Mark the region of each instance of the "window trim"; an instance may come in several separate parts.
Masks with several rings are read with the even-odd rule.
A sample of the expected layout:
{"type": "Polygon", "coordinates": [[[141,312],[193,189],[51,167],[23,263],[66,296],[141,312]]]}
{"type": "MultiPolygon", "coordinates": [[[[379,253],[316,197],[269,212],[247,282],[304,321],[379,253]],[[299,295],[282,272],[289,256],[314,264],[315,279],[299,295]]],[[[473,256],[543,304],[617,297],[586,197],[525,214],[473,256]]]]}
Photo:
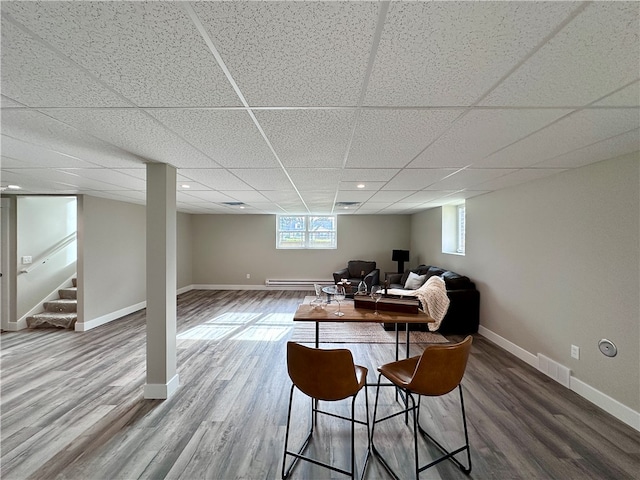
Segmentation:
{"type": "Polygon", "coordinates": [[[328,250],[337,249],[337,215],[276,215],[276,249],[283,250],[299,250],[303,249],[316,250],[328,250]],[[303,234],[303,240],[302,245],[296,246],[284,246],[281,242],[281,234],[285,232],[297,232],[303,234]],[[281,218],[302,218],[304,226],[302,230],[280,230],[281,218]],[[311,218],[330,218],[333,228],[324,230],[311,230],[311,218]],[[324,232],[329,233],[331,238],[328,246],[323,246],[322,243],[316,243],[312,241],[314,234],[324,232]]]}
{"type": "Polygon", "coordinates": [[[460,226],[459,207],[464,207],[464,239],[466,243],[466,202],[449,205],[441,206],[442,226],[441,234],[442,238],[442,253],[454,255],[464,256],[466,251],[466,245],[460,248],[460,226]]]}

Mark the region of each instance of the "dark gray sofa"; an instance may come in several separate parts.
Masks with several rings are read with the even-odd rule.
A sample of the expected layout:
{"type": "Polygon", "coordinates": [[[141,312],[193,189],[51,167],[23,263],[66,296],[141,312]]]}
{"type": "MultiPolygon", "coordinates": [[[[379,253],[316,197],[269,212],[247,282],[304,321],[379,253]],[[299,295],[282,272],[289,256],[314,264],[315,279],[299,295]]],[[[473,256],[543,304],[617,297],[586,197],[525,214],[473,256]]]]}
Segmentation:
{"type": "MultiPolygon", "coordinates": [[[[435,266],[421,265],[416,268],[408,271],[403,274],[387,274],[388,289],[403,289],[410,272],[420,275],[425,275],[425,280],[434,275],[440,276],[445,282],[448,296],[450,300],[450,305],[438,331],[444,334],[469,334],[478,332],[479,322],[479,310],[480,294],[475,285],[468,277],[435,266]]],[[[390,330],[395,329],[395,324],[384,324],[385,329],[390,330]]],[[[426,324],[420,329],[427,330],[426,324]]],[[[398,295],[388,295],[392,297],[398,295]]]]}

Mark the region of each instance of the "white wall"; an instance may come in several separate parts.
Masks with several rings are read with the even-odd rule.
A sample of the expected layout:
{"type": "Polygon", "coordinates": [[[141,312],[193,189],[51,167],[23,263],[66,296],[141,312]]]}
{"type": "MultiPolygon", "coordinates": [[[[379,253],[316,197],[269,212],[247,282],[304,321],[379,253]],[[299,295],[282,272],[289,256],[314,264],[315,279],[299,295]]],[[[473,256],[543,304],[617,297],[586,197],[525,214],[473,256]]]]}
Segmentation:
{"type": "Polygon", "coordinates": [[[36,307],[37,311],[43,311],[42,301],[76,273],[77,245],[75,241],[48,259],[44,257],[57,244],[76,231],[76,197],[38,196],[19,196],[17,200],[17,259],[19,263],[17,281],[17,304],[16,313],[19,319],[36,307]],[[21,264],[22,256],[32,256],[33,264],[21,264]],[[22,268],[34,267],[29,273],[19,273],[22,268]]]}
{"type": "Polygon", "coordinates": [[[194,215],[192,219],[193,257],[193,284],[206,285],[264,285],[266,279],[332,279],[332,272],[344,268],[349,259],[375,260],[382,272],[396,270],[397,264],[391,261],[391,250],[396,249],[408,249],[410,238],[410,215],[338,215],[338,248],[334,250],[279,250],[275,248],[276,230],[276,217],[272,215],[194,215]],[[245,274],[250,274],[251,278],[247,279],[245,274]]]}
{"type": "Polygon", "coordinates": [[[640,183],[639,155],[635,154],[569,171],[516,187],[473,198],[467,201],[466,257],[447,255],[440,252],[441,226],[440,208],[413,215],[411,249],[419,254],[420,262],[442,266],[469,276],[476,282],[481,293],[481,326],[534,355],[541,353],[570,368],[574,377],[636,411],[640,411],[640,255],[639,251],[640,183]],[[619,352],[615,358],[604,357],[598,350],[597,342],[606,337],[617,345],[619,352]],[[570,358],[571,344],[580,346],[580,360],[570,358]]]}

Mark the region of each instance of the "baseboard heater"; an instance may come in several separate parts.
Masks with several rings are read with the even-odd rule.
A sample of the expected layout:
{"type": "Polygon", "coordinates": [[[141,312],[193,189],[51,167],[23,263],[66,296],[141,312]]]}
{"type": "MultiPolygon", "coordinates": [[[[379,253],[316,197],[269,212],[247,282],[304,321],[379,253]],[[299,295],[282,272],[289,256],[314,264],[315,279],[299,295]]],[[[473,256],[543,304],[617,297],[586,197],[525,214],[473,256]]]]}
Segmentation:
{"type": "Polygon", "coordinates": [[[294,279],[266,279],[265,284],[267,287],[280,288],[288,288],[309,289],[313,290],[315,284],[319,284],[325,286],[334,284],[333,280],[294,279]]]}

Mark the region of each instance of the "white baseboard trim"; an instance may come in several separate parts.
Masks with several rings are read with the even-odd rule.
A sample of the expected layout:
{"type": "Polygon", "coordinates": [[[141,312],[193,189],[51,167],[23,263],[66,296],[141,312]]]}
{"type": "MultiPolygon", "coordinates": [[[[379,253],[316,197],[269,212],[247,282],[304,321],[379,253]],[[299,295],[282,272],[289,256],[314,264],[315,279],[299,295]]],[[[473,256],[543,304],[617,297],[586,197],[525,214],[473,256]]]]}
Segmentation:
{"type": "Polygon", "coordinates": [[[268,290],[272,291],[285,290],[291,290],[312,291],[312,288],[305,288],[298,286],[281,286],[251,285],[240,285],[218,284],[196,284],[192,285],[192,289],[201,290],[259,290],[263,291],[268,290]]]}
{"type": "Polygon", "coordinates": [[[143,395],[145,399],[167,399],[171,397],[179,387],[179,377],[177,373],[168,383],[164,384],[148,384],[144,385],[144,395],[143,395]]]}
{"type": "Polygon", "coordinates": [[[144,301],[139,303],[110,313],[84,322],[76,322],[75,327],[75,331],[86,331],[110,322],[140,310],[146,307],[146,301],[144,301]]]}
{"type": "MultiPolygon", "coordinates": [[[[605,411],[636,430],[640,432],[640,412],[637,412],[602,392],[571,375],[569,381],[570,389],[605,411]]],[[[507,351],[526,363],[539,370],[538,361],[538,357],[516,345],[503,337],[480,325],[479,328],[479,333],[493,343],[507,351]]]]}
{"type": "Polygon", "coordinates": [[[479,333],[493,343],[506,350],[533,367],[537,369],[538,367],[538,359],[536,355],[534,355],[509,341],[480,325],[479,328],[479,333]]]}
{"type": "Polygon", "coordinates": [[[22,330],[28,328],[27,322],[26,321],[26,317],[23,318],[15,322],[9,321],[6,326],[7,327],[3,330],[10,331],[17,331],[22,330]]]}
{"type": "Polygon", "coordinates": [[[640,412],[637,412],[609,396],[599,391],[575,377],[571,376],[570,381],[570,389],[620,420],[640,432],[640,412]]]}

